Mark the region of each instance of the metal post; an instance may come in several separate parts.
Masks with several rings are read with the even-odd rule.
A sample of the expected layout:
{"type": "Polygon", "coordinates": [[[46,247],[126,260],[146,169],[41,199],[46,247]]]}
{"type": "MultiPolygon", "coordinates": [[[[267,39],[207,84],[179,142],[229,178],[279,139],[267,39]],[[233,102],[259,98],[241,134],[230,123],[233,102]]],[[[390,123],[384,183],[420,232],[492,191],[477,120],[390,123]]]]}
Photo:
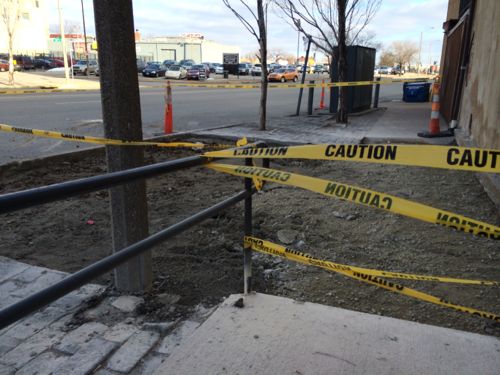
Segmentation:
{"type": "MultiPolygon", "coordinates": [[[[308,114],[309,116],[313,114],[313,109],[314,91],[314,87],[310,87],[308,91],[308,114]]],[[[309,82],[310,84],[314,84],[315,82],[314,80],[310,80],[309,82]]]]}
{"type": "MultiPolygon", "coordinates": [[[[381,84],[376,84],[375,87],[374,102],[373,106],[374,108],[378,108],[379,99],[380,85],[381,84]]],[[[377,76],[376,81],[380,82],[381,78],[377,76]]]]}
{"type": "MultiPolygon", "coordinates": [[[[312,37],[308,35],[308,44],[306,52],[305,59],[303,67],[303,72],[301,80],[301,83],[304,84],[306,76],[308,60],[311,43],[312,37]]],[[[299,91],[299,95],[296,113],[296,116],[299,116],[300,112],[301,101],[303,92],[303,88],[301,87],[299,91]]]]}
{"type": "MultiPolygon", "coordinates": [[[[142,140],[141,110],[137,75],[132,0],[94,0],[95,25],[99,49],[101,96],[104,127],[104,133],[107,138],[127,140],[142,140]]],[[[136,181],[110,189],[113,247],[113,251],[118,251],[148,236],[148,216],[145,181],[136,181]]],[[[150,288],[152,281],[151,251],[148,251],[132,259],[115,270],[115,285],[118,290],[129,292],[143,292],[150,288]]],[[[137,167],[144,164],[142,147],[127,148],[118,146],[106,146],[108,171],[112,172],[137,167]]]]}
{"type": "MultiPolygon", "coordinates": [[[[252,180],[251,178],[245,178],[244,183],[245,191],[249,193],[245,199],[244,214],[244,232],[245,236],[252,236],[253,233],[252,228],[252,180]]],[[[243,252],[244,270],[244,294],[251,292],[252,286],[251,284],[252,280],[252,250],[249,248],[244,248],[243,252]]],[[[245,166],[252,166],[252,159],[248,158],[249,159],[245,159],[245,166]]]]}
{"type": "Polygon", "coordinates": [[[89,64],[88,47],[87,42],[86,29],[85,16],[84,9],[83,0],[81,0],[82,15],[83,23],[84,41],[86,60],[87,69],[86,71],[86,75],[89,76],[89,64]]]}

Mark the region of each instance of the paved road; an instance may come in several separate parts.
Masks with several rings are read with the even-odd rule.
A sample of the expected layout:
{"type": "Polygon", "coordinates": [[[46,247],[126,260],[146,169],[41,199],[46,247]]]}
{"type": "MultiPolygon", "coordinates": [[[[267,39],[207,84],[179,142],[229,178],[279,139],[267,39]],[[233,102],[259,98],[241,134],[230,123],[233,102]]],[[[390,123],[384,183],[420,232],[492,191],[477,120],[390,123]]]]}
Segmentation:
{"type": "MultiPolygon", "coordinates": [[[[102,136],[101,107],[100,94],[97,90],[80,93],[64,93],[0,96],[1,115],[0,122],[14,126],[61,131],[86,135],[102,136]]],[[[257,122],[258,115],[259,90],[236,90],[174,87],[173,94],[174,129],[177,132],[189,130],[203,129],[246,122],[257,122]]],[[[78,149],[86,146],[78,143],[48,139],[34,138],[28,136],[9,133],[0,133],[0,165],[12,161],[78,149]]],[[[149,137],[161,134],[163,127],[163,88],[141,88],[141,106],[144,136],[149,137]]],[[[273,120],[293,114],[296,108],[298,89],[273,89],[269,91],[268,115],[271,125],[273,120]]],[[[401,84],[381,86],[381,102],[400,99],[402,91],[401,84]]],[[[159,79],[155,81],[143,81],[141,85],[163,84],[165,80],[159,79]]],[[[315,106],[319,105],[319,90],[315,90],[315,106]]],[[[306,112],[307,92],[305,92],[302,108],[306,112]]]]}

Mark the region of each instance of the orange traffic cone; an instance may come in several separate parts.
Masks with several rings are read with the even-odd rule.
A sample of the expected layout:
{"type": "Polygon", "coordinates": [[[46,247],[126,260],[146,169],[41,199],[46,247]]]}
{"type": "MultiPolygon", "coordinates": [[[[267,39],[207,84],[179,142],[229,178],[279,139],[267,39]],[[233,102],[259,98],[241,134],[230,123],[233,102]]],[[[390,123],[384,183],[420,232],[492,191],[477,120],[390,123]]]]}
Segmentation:
{"type": "Polygon", "coordinates": [[[453,136],[453,129],[449,129],[443,132],[440,132],[439,119],[439,113],[440,109],[439,96],[440,85],[437,81],[433,83],[431,94],[432,98],[431,111],[431,116],[429,124],[429,132],[424,132],[418,133],[418,136],[427,138],[440,137],[453,136]]]}
{"type": "Polygon", "coordinates": [[[320,105],[319,109],[323,109],[325,108],[324,101],[325,91],[324,80],[322,80],[322,87],[320,99],[320,105]]]}
{"type": "Polygon", "coordinates": [[[165,106],[164,121],[164,133],[167,134],[171,134],[173,131],[173,121],[172,98],[172,92],[171,88],[170,83],[171,82],[167,81],[167,84],[164,97],[165,106]]]}
{"type": "Polygon", "coordinates": [[[439,113],[440,109],[439,98],[439,92],[440,86],[437,82],[432,85],[432,99],[431,112],[431,116],[429,124],[429,132],[431,135],[435,135],[439,134],[440,130],[439,123],[439,113]]]}

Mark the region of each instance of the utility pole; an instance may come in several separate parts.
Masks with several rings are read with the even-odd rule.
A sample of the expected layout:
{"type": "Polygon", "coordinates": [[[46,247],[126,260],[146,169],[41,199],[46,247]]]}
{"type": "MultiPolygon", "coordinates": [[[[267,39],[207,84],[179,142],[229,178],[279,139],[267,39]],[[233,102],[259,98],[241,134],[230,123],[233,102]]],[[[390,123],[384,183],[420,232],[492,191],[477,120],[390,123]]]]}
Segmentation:
{"type": "Polygon", "coordinates": [[[421,68],[421,59],[422,43],[422,39],[423,33],[421,30],[420,35],[419,51],[418,68],[418,72],[416,73],[419,73],[421,68]]]}
{"type": "MultiPolygon", "coordinates": [[[[132,0],[93,0],[94,7],[96,34],[99,45],[98,49],[100,69],[101,97],[105,137],[131,141],[142,141],[141,114],[137,72],[132,0]]],[[[145,180],[120,185],[110,189],[113,249],[116,252],[148,236],[148,216],[145,180]]],[[[152,278],[151,251],[148,251],[115,269],[115,285],[118,290],[126,292],[144,292],[151,288],[152,278]]],[[[106,146],[108,171],[112,172],[137,167],[144,164],[142,147],[135,147],[106,146]]]]}
{"type": "Polygon", "coordinates": [[[63,21],[62,10],[60,4],[60,0],[58,0],[58,10],[59,16],[60,30],[63,56],[65,75],[65,81],[67,86],[69,83],[69,74],[67,56],[66,43],[64,31],[64,25],[63,21]]]}
{"type": "Polygon", "coordinates": [[[83,0],[81,0],[82,16],[83,22],[84,42],[87,69],[86,70],[86,75],[89,76],[89,64],[88,47],[87,42],[86,29],[85,16],[84,9],[83,0]]]}
{"type": "Polygon", "coordinates": [[[299,54],[300,36],[300,19],[298,19],[297,22],[297,32],[298,30],[297,46],[296,65],[300,64],[299,63],[299,54]]]}

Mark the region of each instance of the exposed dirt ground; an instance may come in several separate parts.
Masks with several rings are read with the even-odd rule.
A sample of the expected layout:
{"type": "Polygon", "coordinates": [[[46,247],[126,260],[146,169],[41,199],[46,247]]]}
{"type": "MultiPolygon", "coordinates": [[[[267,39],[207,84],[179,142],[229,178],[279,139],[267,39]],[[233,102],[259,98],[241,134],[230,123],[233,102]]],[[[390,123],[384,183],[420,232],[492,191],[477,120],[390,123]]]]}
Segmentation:
{"type": "MultiPolygon", "coordinates": [[[[286,237],[292,242],[288,247],[336,262],[383,270],[488,280],[500,280],[500,250],[498,241],[475,237],[445,228],[290,187],[267,185],[267,191],[254,197],[254,227],[256,236],[278,243],[286,237]]],[[[196,304],[213,305],[229,294],[242,292],[242,276],[243,202],[221,214],[155,248],[154,254],[155,285],[142,310],[149,320],[174,318],[187,314],[196,304]],[[180,296],[174,309],[164,309],[156,296],[163,293],[180,296]]],[[[69,272],[73,272],[108,255],[111,247],[108,191],[101,191],[4,215],[0,224],[0,254],[25,262],[69,272]]],[[[482,319],[376,288],[321,269],[299,265],[265,255],[254,254],[255,291],[441,326],[500,336],[499,328],[482,319]]],[[[472,173],[400,166],[384,166],[343,162],[281,161],[273,163],[273,167],[356,185],[410,199],[498,225],[500,219],[493,205],[472,173]]],[[[242,189],[244,180],[198,167],[147,180],[150,232],[154,233],[242,189]]],[[[103,173],[106,167],[102,157],[94,156],[76,162],[62,161],[24,171],[12,168],[4,172],[0,180],[0,194],[103,173]]],[[[412,282],[402,280],[402,284],[445,298],[452,302],[500,314],[500,287],[466,286],[428,282],[412,282]]],[[[193,151],[162,151],[148,151],[147,163],[191,155],[193,151]]],[[[97,282],[109,283],[112,275],[108,275],[97,282]]]]}

